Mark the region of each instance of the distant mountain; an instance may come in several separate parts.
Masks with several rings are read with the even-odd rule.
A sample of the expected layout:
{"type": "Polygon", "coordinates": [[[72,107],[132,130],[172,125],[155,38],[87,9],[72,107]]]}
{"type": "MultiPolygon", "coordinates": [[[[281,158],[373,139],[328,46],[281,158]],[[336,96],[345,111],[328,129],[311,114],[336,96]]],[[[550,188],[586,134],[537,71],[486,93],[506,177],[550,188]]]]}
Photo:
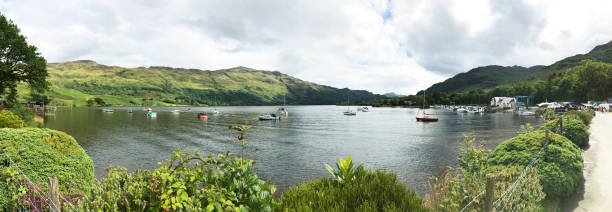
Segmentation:
{"type": "Polygon", "coordinates": [[[527,68],[519,66],[505,66],[489,65],[491,66],[478,67],[464,73],[460,73],[442,82],[434,84],[426,90],[428,93],[437,92],[458,92],[476,89],[485,89],[508,83],[511,83],[518,80],[524,80],[529,78],[533,74],[545,67],[543,66],[534,66],[527,68]]]}
{"type": "Polygon", "coordinates": [[[612,41],[605,44],[597,46],[589,52],[585,54],[580,54],[563,59],[547,66],[534,66],[527,68],[519,66],[501,66],[493,65],[476,68],[464,73],[460,73],[442,82],[437,83],[426,89],[427,92],[461,92],[476,89],[483,89],[492,88],[501,85],[514,83],[519,80],[523,80],[528,81],[536,79],[544,79],[551,74],[562,71],[580,65],[581,61],[588,59],[608,63],[612,63],[612,41]]]}
{"type": "Polygon", "coordinates": [[[48,81],[52,84],[52,89],[49,93],[55,104],[76,105],[85,105],[87,100],[97,97],[101,98],[107,103],[115,105],[205,105],[282,105],[285,98],[287,104],[301,105],[324,104],[336,104],[346,99],[349,94],[351,101],[360,101],[381,98],[384,96],[361,90],[340,89],[304,81],[277,71],[265,71],[242,67],[211,71],[165,67],[148,67],[128,68],[98,64],[94,61],[83,60],[70,62],[50,63],[46,66],[49,73],[48,81]]]}
{"type": "Polygon", "coordinates": [[[388,92],[390,93],[384,93],[383,96],[391,98],[396,97],[402,97],[407,95],[398,94],[393,92],[388,92]]]}

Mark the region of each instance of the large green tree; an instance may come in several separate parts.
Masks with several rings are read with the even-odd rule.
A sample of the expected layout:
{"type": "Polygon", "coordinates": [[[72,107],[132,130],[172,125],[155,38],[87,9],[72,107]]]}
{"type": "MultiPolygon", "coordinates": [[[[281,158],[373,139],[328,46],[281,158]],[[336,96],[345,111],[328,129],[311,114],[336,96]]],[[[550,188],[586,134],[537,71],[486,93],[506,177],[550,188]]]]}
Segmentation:
{"type": "Polygon", "coordinates": [[[49,88],[49,83],[45,80],[48,75],[46,69],[46,60],[37,52],[37,48],[32,45],[28,45],[24,36],[20,34],[20,30],[12,21],[7,19],[3,14],[0,14],[0,97],[8,91],[7,99],[9,103],[15,103],[17,96],[17,85],[23,82],[28,84],[32,90],[43,92],[49,88]]]}

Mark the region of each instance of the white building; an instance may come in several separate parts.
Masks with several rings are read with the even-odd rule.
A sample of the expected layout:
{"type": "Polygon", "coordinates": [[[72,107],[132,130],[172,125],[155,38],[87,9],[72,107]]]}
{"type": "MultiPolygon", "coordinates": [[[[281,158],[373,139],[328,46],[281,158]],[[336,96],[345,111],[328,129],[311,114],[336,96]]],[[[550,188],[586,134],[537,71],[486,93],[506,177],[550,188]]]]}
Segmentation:
{"type": "Polygon", "coordinates": [[[516,107],[515,98],[513,97],[493,97],[490,103],[490,106],[493,107],[498,107],[506,109],[512,108],[512,109],[516,107]]]}

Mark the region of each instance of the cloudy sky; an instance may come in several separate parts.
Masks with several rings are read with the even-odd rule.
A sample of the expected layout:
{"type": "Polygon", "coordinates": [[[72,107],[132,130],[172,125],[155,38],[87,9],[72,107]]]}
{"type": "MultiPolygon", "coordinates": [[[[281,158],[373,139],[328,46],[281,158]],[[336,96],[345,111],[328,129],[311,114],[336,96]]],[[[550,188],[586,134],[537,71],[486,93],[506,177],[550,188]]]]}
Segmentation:
{"type": "Polygon", "coordinates": [[[0,0],[0,11],[19,26],[30,43],[38,46],[41,53],[51,62],[89,59],[104,64],[130,67],[143,66],[168,66],[211,70],[242,66],[267,70],[276,70],[310,81],[342,88],[363,89],[378,93],[393,92],[411,94],[456,74],[475,67],[493,64],[527,66],[552,63],[567,56],[587,52],[596,45],[612,41],[612,1],[603,0],[589,1],[483,0],[457,1],[421,0],[359,0],[335,1],[299,0],[255,1],[251,0],[195,1],[112,1],[60,1],[0,0]]]}

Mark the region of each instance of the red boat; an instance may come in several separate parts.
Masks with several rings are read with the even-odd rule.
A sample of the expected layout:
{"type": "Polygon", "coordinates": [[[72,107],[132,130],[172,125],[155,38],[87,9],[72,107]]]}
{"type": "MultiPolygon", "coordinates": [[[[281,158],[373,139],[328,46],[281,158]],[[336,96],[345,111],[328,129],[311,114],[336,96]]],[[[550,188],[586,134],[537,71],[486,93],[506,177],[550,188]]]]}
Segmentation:
{"type": "Polygon", "coordinates": [[[430,118],[422,117],[421,118],[417,117],[416,119],[417,121],[426,122],[433,122],[438,121],[438,118],[432,117],[434,118],[430,118]]]}
{"type": "Polygon", "coordinates": [[[438,121],[438,118],[434,116],[436,115],[434,114],[430,114],[426,113],[425,108],[425,94],[423,91],[423,108],[418,111],[417,110],[416,121],[419,122],[434,122],[438,121]]]}
{"type": "Polygon", "coordinates": [[[208,117],[205,113],[198,113],[198,118],[202,120],[205,119],[209,118],[208,117]]]}

